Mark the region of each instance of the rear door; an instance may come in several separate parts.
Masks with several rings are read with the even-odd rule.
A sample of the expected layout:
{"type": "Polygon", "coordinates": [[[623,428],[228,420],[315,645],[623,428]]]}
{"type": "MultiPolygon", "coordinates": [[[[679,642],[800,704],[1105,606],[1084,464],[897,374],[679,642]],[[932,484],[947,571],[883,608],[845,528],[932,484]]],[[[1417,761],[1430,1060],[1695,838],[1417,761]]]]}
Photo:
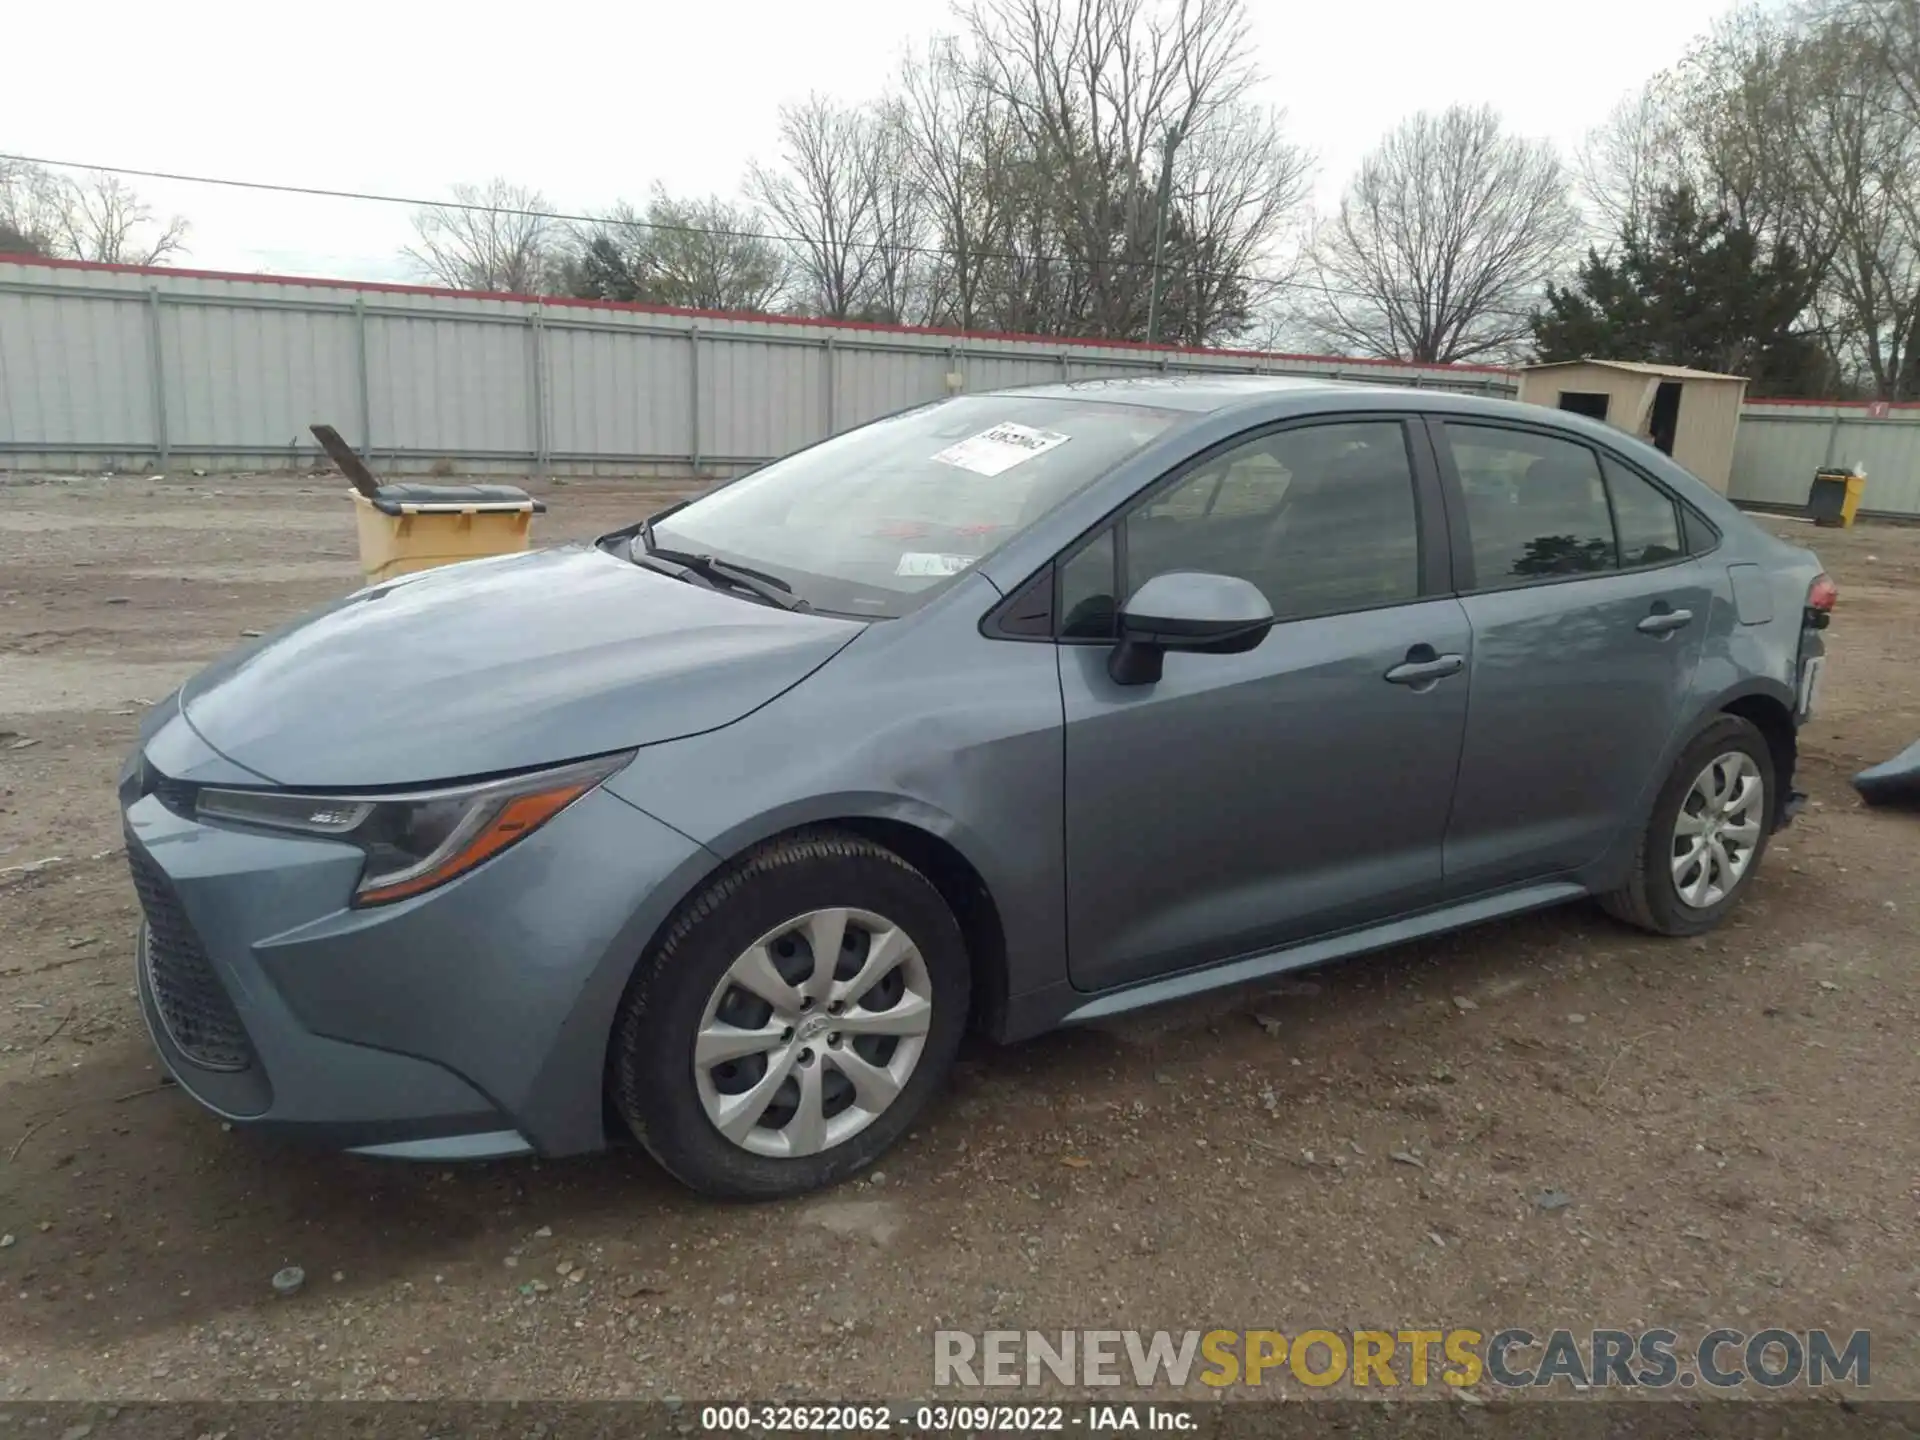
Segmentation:
{"type": "Polygon", "coordinates": [[[1611,454],[1562,432],[1436,419],[1429,422],[1440,460],[1455,544],[1454,567],[1472,634],[1471,703],[1445,846],[1447,890],[1454,896],[1563,872],[1596,858],[1644,804],[1693,680],[1716,586],[1710,560],[1688,557],[1681,505],[1661,487],[1611,454]]]}
{"type": "Polygon", "coordinates": [[[1468,624],[1450,589],[1438,487],[1418,422],[1382,415],[1270,429],[1219,449],[1171,476],[1060,562],[1060,678],[1065,705],[1067,902],[1071,980],[1081,989],[1107,989],[1430,904],[1442,887],[1441,848],[1467,708],[1468,624]],[[1121,687],[1108,676],[1116,600],[1171,569],[1245,577],[1265,592],[1279,621],[1259,647],[1243,654],[1169,654],[1158,683],[1121,687]]]}

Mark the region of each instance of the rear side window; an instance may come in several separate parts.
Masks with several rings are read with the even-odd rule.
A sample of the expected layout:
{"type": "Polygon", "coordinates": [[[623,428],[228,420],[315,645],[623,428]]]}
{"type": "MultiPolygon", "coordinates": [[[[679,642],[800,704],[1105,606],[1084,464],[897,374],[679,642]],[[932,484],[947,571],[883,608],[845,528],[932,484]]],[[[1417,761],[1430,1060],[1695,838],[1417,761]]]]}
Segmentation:
{"type": "Polygon", "coordinates": [[[1607,491],[1595,454],[1584,445],[1540,434],[1487,426],[1447,423],[1444,428],[1464,495],[1477,587],[1499,588],[1570,575],[1617,569],[1618,557],[1607,491]]]}
{"type": "Polygon", "coordinates": [[[1678,559],[1685,553],[1678,507],[1671,497],[1643,477],[1603,454],[1602,465],[1613,508],[1621,566],[1630,567],[1663,563],[1678,559]]]}

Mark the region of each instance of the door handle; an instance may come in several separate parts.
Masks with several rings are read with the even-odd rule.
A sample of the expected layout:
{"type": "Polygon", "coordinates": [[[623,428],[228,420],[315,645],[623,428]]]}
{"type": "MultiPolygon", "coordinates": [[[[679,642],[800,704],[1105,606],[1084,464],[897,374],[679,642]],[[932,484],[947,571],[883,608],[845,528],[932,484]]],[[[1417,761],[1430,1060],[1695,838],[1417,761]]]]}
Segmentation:
{"type": "MultiPolygon", "coordinates": [[[[1457,654],[1434,655],[1428,648],[1426,658],[1408,660],[1388,670],[1383,678],[1394,684],[1421,686],[1460,672],[1464,667],[1464,656],[1457,654]]],[[[1418,650],[1427,647],[1414,647],[1418,650]]]]}
{"type": "Polygon", "coordinates": [[[1678,630],[1690,623],[1693,617],[1691,611],[1686,609],[1667,609],[1662,601],[1648,616],[1639,621],[1636,628],[1642,633],[1658,635],[1678,630]]]}

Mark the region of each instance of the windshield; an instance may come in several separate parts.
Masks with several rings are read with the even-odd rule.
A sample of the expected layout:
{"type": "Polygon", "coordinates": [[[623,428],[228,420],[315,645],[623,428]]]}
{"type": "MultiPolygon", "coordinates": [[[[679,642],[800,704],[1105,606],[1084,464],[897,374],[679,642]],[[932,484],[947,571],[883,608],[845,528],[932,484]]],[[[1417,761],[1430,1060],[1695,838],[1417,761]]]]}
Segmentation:
{"type": "Polygon", "coordinates": [[[734,561],[781,580],[814,609],[877,617],[901,616],[1170,427],[1178,412],[1042,396],[984,395],[952,398],[865,425],[753,472],[661,519],[652,531],[658,548],[734,561]]]}

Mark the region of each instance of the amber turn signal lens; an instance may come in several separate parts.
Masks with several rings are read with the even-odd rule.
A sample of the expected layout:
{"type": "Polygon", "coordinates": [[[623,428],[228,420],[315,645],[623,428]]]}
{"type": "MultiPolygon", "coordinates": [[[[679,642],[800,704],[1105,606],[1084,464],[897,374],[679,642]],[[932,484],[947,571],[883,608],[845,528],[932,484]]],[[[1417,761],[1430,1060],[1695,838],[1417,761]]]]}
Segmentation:
{"type": "Polygon", "coordinates": [[[574,781],[547,791],[519,795],[507,801],[461,846],[432,868],[391,885],[364,890],[354,898],[357,905],[380,904],[404,898],[437,887],[504,850],[548,821],[593,786],[590,782],[574,781]]]}

